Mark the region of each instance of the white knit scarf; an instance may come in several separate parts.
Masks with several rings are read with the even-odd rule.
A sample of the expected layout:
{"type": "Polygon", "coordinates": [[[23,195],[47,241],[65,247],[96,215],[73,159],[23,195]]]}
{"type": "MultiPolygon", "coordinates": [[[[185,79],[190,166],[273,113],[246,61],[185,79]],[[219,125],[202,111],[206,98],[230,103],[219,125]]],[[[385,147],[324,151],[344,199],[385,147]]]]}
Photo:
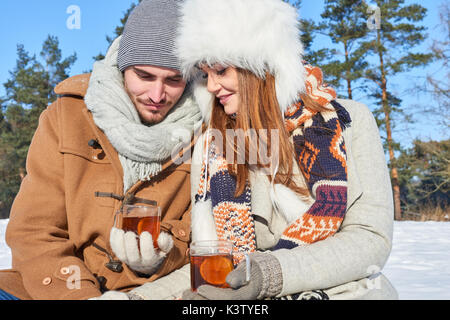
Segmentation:
{"type": "Polygon", "coordinates": [[[162,122],[150,126],[142,124],[138,113],[132,101],[125,90],[123,76],[117,66],[117,59],[120,37],[112,44],[104,60],[98,61],[94,65],[85,99],[86,107],[92,112],[94,121],[98,127],[102,130],[118,153],[124,172],[124,193],[139,180],[148,181],[162,170],[162,164],[184,144],[190,140],[194,131],[201,127],[201,114],[198,106],[193,99],[188,88],[177,103],[162,122]]]}

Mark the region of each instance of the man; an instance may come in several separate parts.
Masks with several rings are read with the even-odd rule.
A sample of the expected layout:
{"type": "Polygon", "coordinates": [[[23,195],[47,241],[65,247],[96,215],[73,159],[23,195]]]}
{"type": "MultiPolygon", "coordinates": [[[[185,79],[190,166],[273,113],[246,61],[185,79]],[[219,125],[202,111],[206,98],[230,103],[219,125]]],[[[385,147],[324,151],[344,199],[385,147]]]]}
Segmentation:
{"type": "Polygon", "coordinates": [[[12,208],[6,239],[12,251],[12,270],[0,271],[0,293],[21,299],[102,299],[104,292],[113,292],[128,298],[125,293],[147,282],[163,277],[187,263],[187,251],[190,234],[190,166],[185,163],[180,164],[172,154],[182,156],[179,140],[190,140],[193,132],[201,125],[200,111],[194,102],[179,71],[178,61],[172,50],[178,16],[178,5],[176,0],[143,0],[128,18],[123,35],[112,44],[105,59],[95,64],[91,75],[79,75],[63,81],[54,89],[60,98],[41,114],[39,125],[30,147],[27,162],[27,174],[12,208]],[[145,203],[157,202],[162,211],[161,234],[158,239],[159,249],[146,253],[137,251],[139,239],[130,239],[114,227],[115,214],[124,204],[145,203]]]}

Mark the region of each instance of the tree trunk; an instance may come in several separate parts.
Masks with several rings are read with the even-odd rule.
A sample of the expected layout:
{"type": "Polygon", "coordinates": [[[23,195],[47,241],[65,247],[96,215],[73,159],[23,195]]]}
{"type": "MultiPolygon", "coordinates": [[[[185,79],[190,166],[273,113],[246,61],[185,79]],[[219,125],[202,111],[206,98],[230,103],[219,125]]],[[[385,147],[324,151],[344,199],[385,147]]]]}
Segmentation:
{"type": "MultiPolygon", "coordinates": [[[[394,216],[395,220],[401,220],[402,217],[401,206],[400,189],[398,172],[396,166],[396,160],[393,145],[392,130],[388,97],[387,92],[387,82],[385,70],[384,65],[384,60],[382,51],[378,50],[380,61],[381,80],[382,98],[382,103],[383,109],[385,116],[386,136],[387,140],[390,163],[391,171],[391,176],[394,200],[394,216]]],[[[378,46],[380,47],[381,38],[379,29],[378,32],[378,46]]]]}
{"type": "MultiPolygon", "coordinates": [[[[348,69],[346,72],[346,77],[348,93],[348,99],[352,100],[352,91],[350,75],[350,71],[348,69]]],[[[349,56],[349,53],[347,41],[344,41],[345,55],[345,60],[348,67],[349,56]]]]}
{"type": "Polygon", "coordinates": [[[394,214],[395,220],[401,220],[402,217],[401,206],[400,189],[398,172],[396,166],[396,160],[393,147],[392,131],[391,129],[390,114],[388,106],[384,104],[385,100],[387,103],[387,95],[385,87],[383,89],[383,107],[385,115],[386,134],[387,138],[390,163],[391,171],[391,176],[394,200],[394,214]]]}

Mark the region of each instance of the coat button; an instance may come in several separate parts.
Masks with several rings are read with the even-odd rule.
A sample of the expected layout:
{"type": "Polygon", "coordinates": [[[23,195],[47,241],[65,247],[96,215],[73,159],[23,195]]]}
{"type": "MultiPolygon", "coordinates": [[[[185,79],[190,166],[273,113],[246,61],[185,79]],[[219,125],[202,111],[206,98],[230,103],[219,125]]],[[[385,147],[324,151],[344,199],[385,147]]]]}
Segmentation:
{"type": "Polygon", "coordinates": [[[179,236],[183,237],[186,236],[186,232],[184,230],[180,229],[178,232],[179,236]]]}
{"type": "Polygon", "coordinates": [[[45,285],[49,285],[52,281],[53,280],[49,277],[47,277],[43,279],[42,284],[45,285]]]}
{"type": "Polygon", "coordinates": [[[66,275],[70,274],[70,269],[68,267],[64,267],[60,269],[61,274],[66,275]]]}

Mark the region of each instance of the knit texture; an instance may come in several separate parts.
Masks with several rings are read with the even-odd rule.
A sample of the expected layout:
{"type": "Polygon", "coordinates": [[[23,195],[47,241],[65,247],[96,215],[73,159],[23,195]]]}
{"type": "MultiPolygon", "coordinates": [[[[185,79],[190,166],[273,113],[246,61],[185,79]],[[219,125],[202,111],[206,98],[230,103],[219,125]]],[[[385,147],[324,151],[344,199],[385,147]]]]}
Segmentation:
{"type": "MultiPolygon", "coordinates": [[[[254,252],[256,249],[256,241],[253,217],[251,215],[251,194],[249,186],[239,198],[234,198],[234,192],[236,188],[236,180],[229,172],[227,166],[227,162],[223,157],[218,155],[215,144],[210,140],[209,157],[210,161],[208,187],[207,197],[211,198],[213,213],[218,239],[233,242],[234,253],[243,253],[254,252]]],[[[244,256],[240,254],[234,254],[234,264],[236,265],[243,260],[244,256]]],[[[202,168],[202,178],[200,182],[203,191],[205,167],[202,168]]],[[[204,195],[201,192],[197,197],[204,195]]]]}
{"type": "Polygon", "coordinates": [[[283,283],[283,278],[280,264],[276,257],[270,254],[262,253],[256,253],[252,255],[252,262],[255,261],[258,265],[261,270],[262,274],[262,286],[261,291],[256,299],[261,299],[267,297],[273,297],[277,295],[281,292],[283,283]]]}
{"type": "Polygon", "coordinates": [[[119,50],[118,61],[119,70],[124,71],[127,67],[135,65],[150,65],[180,70],[180,66],[177,57],[174,53],[174,46],[176,34],[176,29],[180,15],[179,10],[180,0],[143,0],[131,13],[125,25],[119,50]]]}
{"type": "Polygon", "coordinates": [[[319,112],[307,109],[301,101],[289,108],[285,115],[287,129],[293,137],[296,158],[307,183],[308,187],[315,199],[313,205],[284,231],[280,240],[273,250],[284,248],[292,248],[297,246],[310,244],[324,239],[335,234],[338,230],[345,215],[347,203],[347,175],[346,150],[342,132],[352,122],[348,113],[336,100],[336,94],[333,89],[324,85],[321,69],[307,65],[306,69],[308,74],[306,87],[308,95],[329,111],[319,112]]]}
{"type": "MultiPolygon", "coordinates": [[[[334,90],[323,85],[321,69],[304,64],[308,74],[307,83],[308,94],[320,104],[328,109],[327,111],[319,112],[306,108],[301,100],[289,108],[285,114],[285,126],[293,137],[296,160],[305,178],[308,187],[316,202],[303,214],[299,213],[299,218],[289,225],[273,250],[284,248],[293,248],[297,246],[310,244],[324,239],[336,233],[340,226],[345,215],[347,202],[347,175],[346,152],[343,136],[343,130],[350,125],[351,121],[349,114],[340,104],[335,101],[336,95],[334,90]]],[[[209,153],[208,160],[203,163],[199,188],[195,198],[196,202],[211,199],[216,230],[219,240],[225,240],[232,241],[237,252],[252,252],[256,250],[256,243],[253,218],[251,210],[251,190],[248,184],[241,196],[235,198],[236,180],[228,171],[226,160],[219,154],[212,140],[208,139],[205,142],[209,153]]]]}

